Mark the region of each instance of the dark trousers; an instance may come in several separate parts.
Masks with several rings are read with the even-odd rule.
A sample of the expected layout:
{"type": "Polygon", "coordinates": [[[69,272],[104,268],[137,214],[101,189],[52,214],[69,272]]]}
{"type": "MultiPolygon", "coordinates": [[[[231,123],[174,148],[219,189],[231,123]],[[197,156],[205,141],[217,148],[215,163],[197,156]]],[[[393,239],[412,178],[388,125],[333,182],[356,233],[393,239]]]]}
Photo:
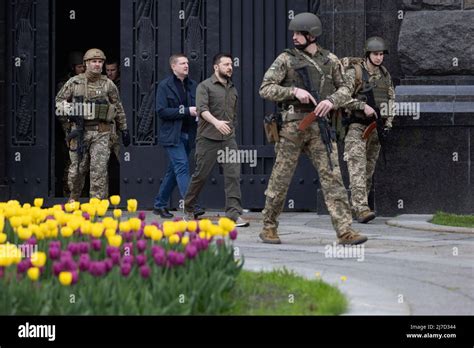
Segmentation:
{"type": "Polygon", "coordinates": [[[241,201],[240,178],[240,163],[236,163],[231,159],[225,158],[224,153],[231,151],[238,151],[237,143],[234,138],[222,141],[211,140],[206,138],[200,137],[196,142],[196,154],[195,152],[196,167],[191,179],[189,187],[185,197],[184,208],[186,212],[193,212],[199,195],[216,163],[217,162],[222,165],[223,169],[224,178],[225,200],[226,198],[225,208],[226,216],[235,221],[242,213],[241,201]]]}

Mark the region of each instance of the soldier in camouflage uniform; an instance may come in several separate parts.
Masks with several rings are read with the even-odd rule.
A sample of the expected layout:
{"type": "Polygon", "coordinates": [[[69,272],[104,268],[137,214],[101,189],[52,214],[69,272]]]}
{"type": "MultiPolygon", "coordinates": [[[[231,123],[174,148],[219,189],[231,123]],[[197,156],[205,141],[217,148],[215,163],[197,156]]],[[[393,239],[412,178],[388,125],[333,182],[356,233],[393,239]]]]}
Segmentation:
{"type": "Polygon", "coordinates": [[[107,192],[107,167],[110,154],[110,139],[111,123],[115,119],[122,133],[122,139],[124,146],[128,146],[130,142],[130,136],[127,127],[126,119],[117,88],[106,76],[101,75],[102,69],[105,59],[104,53],[98,49],[89,49],[84,56],[84,61],[86,65],[86,72],[69,79],[59,92],[56,98],[56,112],[63,117],[67,117],[72,124],[70,136],[67,138],[71,163],[69,170],[68,182],[71,192],[70,201],[79,199],[84,183],[85,176],[90,167],[90,197],[104,199],[107,192]],[[81,156],[81,143],[83,151],[81,156]]]}
{"type": "Polygon", "coordinates": [[[319,173],[319,176],[327,207],[340,244],[362,244],[368,239],[351,228],[352,220],[348,198],[340,173],[336,143],[332,143],[333,149],[331,160],[335,168],[331,170],[317,122],[313,122],[305,131],[298,131],[299,123],[307,113],[313,111],[321,117],[326,117],[330,110],[336,109],[350,100],[350,91],[343,78],[342,67],[336,56],[316,44],[316,37],[321,34],[321,23],[318,17],[311,13],[304,13],[296,15],[289,25],[289,30],[294,31],[293,39],[295,48],[286,50],[278,56],[264,76],[259,95],[265,99],[278,102],[282,113],[283,125],[279,135],[280,139],[275,146],[276,158],[266,192],[266,202],[263,212],[263,230],[259,236],[264,243],[277,244],[281,243],[277,231],[278,223],[277,219],[282,210],[289,186],[301,153],[306,153],[319,173]],[[306,67],[314,86],[318,86],[321,100],[318,104],[306,89],[303,79],[295,70],[302,67],[306,67]]]}
{"type": "Polygon", "coordinates": [[[380,145],[377,130],[372,131],[367,139],[363,139],[363,135],[368,125],[374,121],[376,117],[382,117],[386,131],[391,128],[394,114],[393,110],[395,95],[393,84],[389,73],[383,65],[384,54],[388,53],[386,44],[381,37],[372,37],[366,40],[365,51],[365,58],[354,62],[344,64],[349,66],[346,70],[346,79],[351,87],[352,94],[354,99],[345,106],[351,113],[348,130],[345,140],[345,149],[344,158],[347,162],[350,179],[352,210],[358,222],[367,223],[375,218],[375,213],[370,210],[368,203],[368,194],[372,185],[372,179],[380,150],[380,145]],[[374,108],[382,110],[380,115],[376,115],[374,108]],[[368,105],[370,100],[374,101],[376,105],[368,105]],[[368,98],[368,93],[372,94],[368,98]]]}
{"type": "MultiPolygon", "coordinates": [[[[116,86],[120,94],[120,87],[121,83],[120,74],[120,68],[117,60],[113,60],[105,62],[105,68],[107,76],[116,86]]],[[[113,124],[113,129],[111,133],[111,140],[110,144],[112,152],[114,153],[118,161],[120,162],[120,132],[114,121],[113,124]]]]}

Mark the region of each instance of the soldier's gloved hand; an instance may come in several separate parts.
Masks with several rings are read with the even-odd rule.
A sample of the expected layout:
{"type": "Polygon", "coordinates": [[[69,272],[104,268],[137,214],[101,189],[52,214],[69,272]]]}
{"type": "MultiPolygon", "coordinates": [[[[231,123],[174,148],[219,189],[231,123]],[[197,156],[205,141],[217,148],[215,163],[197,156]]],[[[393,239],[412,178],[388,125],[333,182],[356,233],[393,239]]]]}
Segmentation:
{"type": "Polygon", "coordinates": [[[130,135],[128,130],[122,130],[121,132],[122,138],[122,142],[124,146],[124,147],[128,147],[130,145],[131,141],[130,135]]]}

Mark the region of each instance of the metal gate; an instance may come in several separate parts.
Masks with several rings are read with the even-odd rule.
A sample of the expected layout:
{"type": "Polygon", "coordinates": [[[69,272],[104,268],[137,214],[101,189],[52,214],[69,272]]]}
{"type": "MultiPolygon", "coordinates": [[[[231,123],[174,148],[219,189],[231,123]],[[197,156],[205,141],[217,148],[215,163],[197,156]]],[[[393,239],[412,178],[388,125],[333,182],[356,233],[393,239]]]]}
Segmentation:
{"type": "MultiPolygon", "coordinates": [[[[261,209],[264,204],[264,193],[274,161],[273,146],[266,143],[262,123],[264,114],[272,112],[275,106],[261,99],[257,93],[265,71],[281,51],[291,43],[291,36],[287,29],[287,24],[292,14],[316,9],[320,1],[296,0],[291,1],[275,0],[258,1],[246,0],[225,1],[221,0],[121,0],[121,11],[122,98],[133,135],[132,145],[125,154],[121,171],[122,175],[121,192],[126,196],[136,196],[146,207],[151,207],[154,196],[157,192],[168,162],[163,150],[156,142],[157,124],[154,114],[154,93],[157,83],[170,73],[168,59],[172,53],[185,52],[190,60],[190,76],[199,82],[212,74],[212,57],[219,51],[230,52],[234,57],[235,64],[233,80],[239,90],[239,123],[237,139],[241,149],[257,150],[257,165],[242,164],[241,186],[243,207],[251,209],[261,209]]],[[[318,176],[306,157],[302,156],[289,191],[287,208],[298,210],[317,210],[318,176]]],[[[208,208],[222,208],[224,201],[224,179],[217,165],[201,195],[201,204],[208,208]]],[[[179,206],[177,193],[171,205],[179,206]]]]}
{"type": "Polygon", "coordinates": [[[49,78],[50,74],[49,9],[49,1],[19,0],[11,0],[7,6],[7,70],[7,109],[9,113],[6,120],[7,174],[7,180],[10,187],[10,195],[12,199],[30,200],[34,197],[48,197],[49,178],[50,148],[49,140],[50,136],[48,127],[50,115],[50,87],[49,78]]]}

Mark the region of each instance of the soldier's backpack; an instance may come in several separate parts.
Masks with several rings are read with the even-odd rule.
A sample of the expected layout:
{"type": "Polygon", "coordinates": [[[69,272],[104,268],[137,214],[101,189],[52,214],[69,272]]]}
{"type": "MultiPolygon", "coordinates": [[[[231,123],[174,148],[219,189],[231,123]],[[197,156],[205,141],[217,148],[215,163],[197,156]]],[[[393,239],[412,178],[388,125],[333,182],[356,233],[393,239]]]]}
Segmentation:
{"type": "Polygon", "coordinates": [[[354,68],[355,72],[355,86],[354,95],[356,95],[362,87],[363,83],[363,66],[364,58],[356,57],[345,57],[341,59],[340,60],[345,72],[348,68],[354,68]]]}

